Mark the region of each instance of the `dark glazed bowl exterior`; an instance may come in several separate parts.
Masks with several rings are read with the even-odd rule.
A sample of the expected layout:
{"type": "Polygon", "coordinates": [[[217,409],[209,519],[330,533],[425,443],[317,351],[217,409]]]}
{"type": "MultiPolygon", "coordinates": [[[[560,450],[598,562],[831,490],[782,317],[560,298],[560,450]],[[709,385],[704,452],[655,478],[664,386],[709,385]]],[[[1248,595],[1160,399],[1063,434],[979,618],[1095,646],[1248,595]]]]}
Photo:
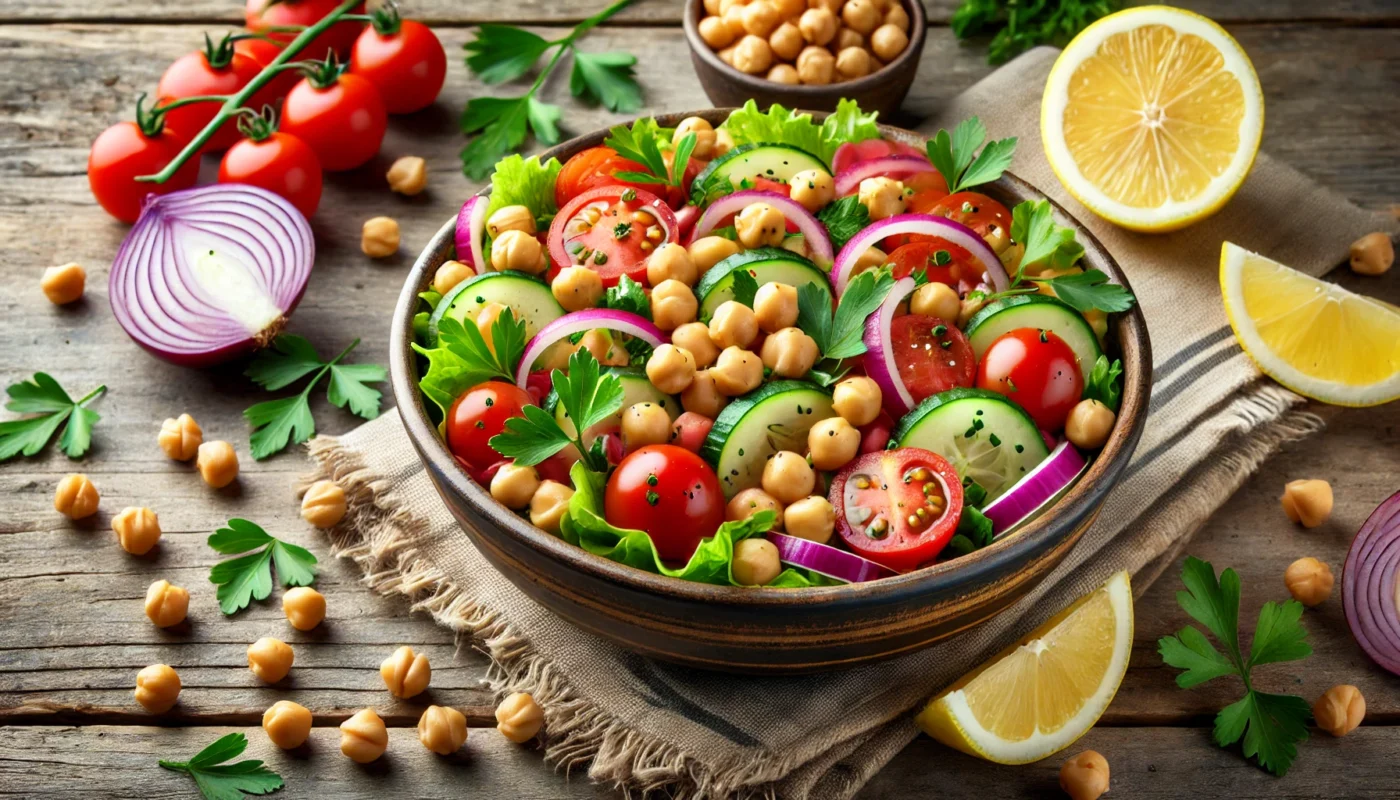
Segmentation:
{"type": "MultiPolygon", "coordinates": [[[[404,425],[437,490],[472,542],[495,567],[534,600],[583,629],[643,655],[703,668],[750,673],[794,673],[835,669],[886,658],[923,647],[992,617],[1022,596],[1060,562],[1092,522],[1127,465],[1145,424],[1150,386],[1151,358],[1146,323],[1137,307],[1113,318],[1111,325],[1124,366],[1124,390],[1118,421],[1105,447],[1076,486],[1048,512],[1014,534],[965,557],[902,575],[867,583],[832,587],[763,590],[690,583],[635,569],[589,553],[535,527],[494,500],[457,465],[429,417],[417,387],[419,366],[409,345],[418,293],[429,285],[437,267],[454,256],[455,219],[439,231],[408,275],[392,320],[391,347],[392,388],[404,425]]],[[[1125,275],[1092,234],[1056,205],[1056,222],[1074,228],[1086,251],[1084,262],[1126,286],[1125,275]]],[[[1042,194],[1009,173],[986,191],[1009,206],[1042,194]]],[[[542,154],[563,160],[584,148],[599,145],[608,132],[603,129],[570,141],[542,154]]],[[[671,127],[687,116],[701,116],[719,125],[729,108],[657,116],[659,123],[671,127]]],[[[885,137],[922,145],[920,136],[882,125],[885,137]]]]}
{"type": "Polygon", "coordinates": [[[776,102],[788,108],[833,111],[839,99],[855,99],[864,111],[878,111],[882,118],[890,118],[898,109],[913,83],[926,38],[927,26],[926,14],[921,0],[895,0],[902,4],[909,16],[909,42],[904,51],[886,66],[863,78],[829,85],[785,85],[744,73],[722,61],[699,35],[698,24],[706,13],[702,0],[686,0],[683,22],[694,68],[709,99],[718,107],[740,106],[752,98],[762,109],[776,102]]]}

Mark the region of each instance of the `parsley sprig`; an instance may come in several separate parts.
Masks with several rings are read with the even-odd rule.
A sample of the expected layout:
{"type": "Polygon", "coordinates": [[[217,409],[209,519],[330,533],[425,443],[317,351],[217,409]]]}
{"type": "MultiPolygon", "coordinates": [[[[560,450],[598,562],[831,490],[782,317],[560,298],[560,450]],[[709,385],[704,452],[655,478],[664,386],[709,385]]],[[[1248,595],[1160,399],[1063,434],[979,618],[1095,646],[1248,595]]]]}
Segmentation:
{"type": "Polygon", "coordinates": [[[1084,254],[1084,248],[1077,240],[1073,229],[1056,225],[1053,220],[1053,211],[1047,199],[1023,201],[1012,209],[1011,239],[1025,248],[1016,272],[1011,278],[1010,288],[994,297],[1038,292],[1033,283],[1050,287],[1059,299],[1082,313],[1096,309],[1108,312],[1121,312],[1131,308],[1136,299],[1123,286],[1109,282],[1106,274],[1097,268],[1047,277],[1026,274],[1028,266],[1053,271],[1069,270],[1084,254]]]}
{"type": "Polygon", "coordinates": [[[272,590],[272,566],[276,566],[278,578],[283,586],[307,586],[315,581],[317,559],[311,552],[302,547],[279,540],[251,521],[235,518],[209,536],[208,545],[221,554],[247,554],[219,562],[210,571],[209,581],[218,586],[216,594],[222,612],[229,615],[247,607],[252,599],[265,600],[272,590]]]}
{"type": "Polygon", "coordinates": [[[309,404],[310,393],[325,375],[330,374],[328,398],[335,407],[347,408],[364,419],[374,419],[379,415],[381,393],[365,384],[385,381],[388,375],[382,366],[370,364],[344,364],[340,362],[360,343],[358,338],[330,361],[323,361],[312,344],[303,337],[283,334],[275,340],[272,347],[261,351],[251,362],[244,374],[268,391],[275,391],[290,385],[310,373],[316,373],[299,394],[254,405],[244,411],[244,417],[255,427],[250,439],[250,450],[256,460],[264,459],[284,449],[290,443],[302,443],[315,434],[315,423],[309,404]]]}
{"type": "Polygon", "coordinates": [[[1184,690],[1217,678],[1235,675],[1242,680],[1246,696],[1217,713],[1213,735],[1217,745],[1224,748],[1243,738],[1243,755],[1254,758],[1274,775],[1284,775],[1297,755],[1296,744],[1307,739],[1310,710],[1306,701],[1296,696],[1263,693],[1253,687],[1251,670],[1258,665],[1300,660],[1312,654],[1300,621],[1303,606],[1292,598],[1281,605],[1268,601],[1261,608],[1248,654],[1241,647],[1239,625],[1240,579],[1233,569],[1226,568],[1217,579],[1212,564],[1189,556],[1183,566],[1182,579],[1187,591],[1177,593],[1177,602],[1188,614],[1211,632],[1225,653],[1212,644],[1198,628],[1188,625],[1177,634],[1159,639],[1159,651],[1166,665],[1184,670],[1175,680],[1184,690]]]}
{"type": "Polygon", "coordinates": [[[979,118],[974,116],[959,123],[951,134],[946,130],[940,130],[926,145],[929,160],[946,181],[950,194],[997,180],[1011,163],[1017,142],[1015,137],[992,141],[982,146],[987,136],[986,128],[979,118]]]}
{"type": "Polygon", "coordinates": [[[860,202],[858,195],[850,195],[828,204],[815,214],[825,228],[834,248],[839,251],[852,238],[869,225],[870,220],[868,208],[860,202]]]}
{"type": "Polygon", "coordinates": [[[40,371],[30,379],[6,387],[10,399],[4,408],[19,413],[32,413],[36,416],[0,423],[0,462],[21,454],[27,457],[37,454],[49,441],[60,426],[67,422],[59,441],[59,448],[71,459],[81,458],[90,448],[92,427],[101,417],[87,406],[106,392],[105,385],[100,386],[75,402],[53,377],[40,371]]]}
{"type": "Polygon", "coordinates": [[[284,780],[259,760],[246,760],[231,764],[224,763],[244,753],[249,743],[244,733],[230,733],[216,740],[187,761],[158,760],[158,764],[163,768],[188,774],[195,782],[205,800],[240,800],[245,795],[262,795],[272,793],[284,787],[284,780]]]}
{"type": "Polygon", "coordinates": [[[1016,0],[964,0],[952,16],[951,27],[957,38],[963,39],[995,32],[988,46],[988,63],[999,64],[1040,44],[1049,44],[1062,48],[1092,22],[1117,10],[1122,6],[1121,0],[1060,0],[1056,2],[1023,3],[1016,0]]]}
{"type": "Polygon", "coordinates": [[[603,374],[597,361],[587,349],[580,349],[569,357],[567,374],[557,369],[550,373],[553,387],[574,429],[573,437],[566,433],[560,426],[553,415],[536,406],[528,405],[523,408],[523,416],[507,419],[503,432],[491,438],[488,444],[501,455],[523,465],[536,465],[568,446],[575,445],[586,467],[595,472],[606,472],[608,464],[603,449],[604,436],[595,439],[591,448],[584,443],[586,430],[621,410],[623,400],[623,388],[618,377],[611,373],[603,374]]]}
{"type": "Polygon", "coordinates": [[[798,327],[814,339],[822,357],[808,377],[823,386],[831,385],[842,379],[850,368],[844,361],[866,352],[863,335],[866,318],[882,304],[895,282],[888,268],[864,271],[851,279],[833,315],[828,296],[813,284],[805,284],[798,289],[798,327]]]}
{"type": "Polygon", "coordinates": [[[660,146],[660,129],[651,118],[639,120],[630,128],[624,125],[611,128],[609,137],[603,143],[621,156],[644,166],[647,172],[629,170],[615,172],[614,177],[627,182],[683,187],[683,178],[697,140],[695,133],[688,134],[675,143],[672,164],[668,171],[660,146]]]}
{"type": "Polygon", "coordinates": [[[474,383],[497,379],[514,383],[517,368],[526,348],[527,340],[527,325],[524,319],[516,319],[513,310],[505,308],[491,324],[491,341],[489,345],[476,325],[465,325],[450,316],[445,316],[439,321],[438,343],[460,359],[464,369],[472,373],[469,379],[474,383]]]}

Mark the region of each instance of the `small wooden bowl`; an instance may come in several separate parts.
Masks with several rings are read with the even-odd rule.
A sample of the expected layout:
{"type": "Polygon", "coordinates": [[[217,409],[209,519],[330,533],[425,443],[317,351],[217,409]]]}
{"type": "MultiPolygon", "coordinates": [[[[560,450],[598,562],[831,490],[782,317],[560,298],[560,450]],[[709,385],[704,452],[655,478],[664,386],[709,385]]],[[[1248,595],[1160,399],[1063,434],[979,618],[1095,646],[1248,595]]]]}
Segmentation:
{"type": "MultiPolygon", "coordinates": [[[[996,615],[1030,590],[1061,561],[1092,522],[1129,461],[1147,417],[1151,369],[1150,345],[1144,317],[1136,307],[1112,318],[1111,327],[1124,368],[1124,388],[1118,421],[1105,446],[1080,481],[1045,514],[1013,534],[967,556],[891,578],[835,587],[766,590],[691,583],[636,569],[593,555],[537,528],[496,501],[455,462],[428,415],[418,387],[419,366],[410,345],[419,292],[428,287],[438,266],[454,256],[455,218],[446,223],[422,253],[407,278],[391,323],[391,386],[406,430],[439,493],[474,545],[503,574],[531,598],[582,629],[643,655],[702,668],[749,673],[794,673],[835,669],[886,658],[928,645],[996,615]]],[[[1084,264],[1106,272],[1115,283],[1128,284],[1123,272],[1090,232],[1055,205],[1055,222],[1074,228],[1085,249],[1084,264]]],[[[1008,206],[1043,194],[1010,174],[983,189],[1008,206]]],[[[540,155],[565,160],[582,149],[600,145],[609,131],[602,129],[562,144],[540,155]]],[[[732,109],[712,109],[656,116],[658,123],[673,127],[687,116],[700,116],[718,126],[732,109]]],[[[921,146],[922,136],[881,125],[884,137],[921,146]]]]}
{"type": "Polygon", "coordinates": [[[863,78],[821,86],[809,85],[785,85],[744,73],[722,61],[699,35],[698,23],[706,14],[702,0],[687,0],[683,17],[685,32],[695,70],[707,95],[717,107],[740,106],[752,98],[762,109],[776,102],[790,109],[833,110],[842,98],[856,100],[864,112],[876,111],[887,120],[897,111],[913,82],[926,38],[927,22],[922,0],[900,0],[909,17],[909,42],[904,51],[886,66],[863,78]]]}

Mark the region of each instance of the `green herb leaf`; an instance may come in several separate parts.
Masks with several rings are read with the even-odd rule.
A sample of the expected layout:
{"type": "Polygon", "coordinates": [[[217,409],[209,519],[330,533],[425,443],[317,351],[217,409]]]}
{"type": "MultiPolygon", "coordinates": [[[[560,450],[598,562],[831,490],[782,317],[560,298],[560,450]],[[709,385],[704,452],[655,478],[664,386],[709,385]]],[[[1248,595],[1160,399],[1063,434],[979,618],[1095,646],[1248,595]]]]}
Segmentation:
{"type": "Polygon", "coordinates": [[[209,546],[222,554],[232,554],[260,548],[255,552],[219,562],[210,570],[210,581],[218,586],[216,595],[223,613],[230,615],[248,606],[252,599],[264,600],[270,595],[272,587],[272,566],[275,562],[280,583],[285,586],[308,586],[315,580],[317,558],[306,549],[277,539],[252,522],[241,519],[230,519],[226,526],[214,532],[208,539],[209,546]]]}
{"type": "Polygon", "coordinates": [[[367,383],[384,382],[387,378],[387,372],[382,366],[369,364],[354,364],[350,365],[336,364],[331,367],[328,391],[328,399],[335,406],[341,408],[349,407],[351,412],[367,420],[375,419],[379,414],[381,402],[381,392],[366,385],[367,383]]]}
{"type": "Polygon", "coordinates": [[[246,736],[242,733],[230,733],[216,740],[188,761],[180,762],[161,759],[157,763],[164,769],[190,774],[205,800],[240,800],[246,795],[265,795],[283,788],[284,780],[259,760],[247,760],[231,764],[223,763],[243,753],[247,746],[246,736]]]}
{"type": "Polygon", "coordinates": [[[607,464],[601,449],[591,450],[583,441],[584,433],[594,425],[620,411],[623,399],[623,387],[615,373],[601,374],[598,362],[587,349],[581,349],[570,355],[567,374],[557,369],[550,374],[554,389],[576,431],[572,438],[562,430],[553,416],[535,406],[525,406],[524,416],[507,419],[504,431],[489,440],[489,445],[504,456],[526,465],[537,464],[572,443],[588,465],[595,470],[606,470],[607,464]]]}
{"type": "Polygon", "coordinates": [[[517,98],[508,99],[480,97],[470,100],[464,110],[460,124],[462,131],[468,135],[476,134],[461,152],[464,172],[476,181],[488,177],[499,158],[523,145],[529,123],[531,94],[517,98]]]}
{"type": "Polygon", "coordinates": [[[733,277],[732,285],[733,299],[741,304],[752,308],[759,288],[755,276],[746,269],[738,268],[732,273],[733,277]]]}
{"type": "MultiPolygon", "coordinates": [[[[641,165],[662,182],[666,182],[668,173],[657,137],[652,133],[656,128],[654,120],[639,120],[632,128],[622,125],[611,128],[609,137],[605,138],[604,145],[612,149],[624,158],[635,162],[641,165]],[[642,125],[648,121],[652,122],[650,126],[642,125]]],[[[636,173],[628,172],[629,176],[636,173]]]]}
{"type": "Polygon", "coordinates": [[[1084,249],[1076,240],[1073,229],[1058,226],[1053,222],[1051,205],[1047,199],[1024,201],[1014,207],[1012,212],[1011,239],[1025,246],[1015,284],[1029,266],[1039,265],[1058,270],[1070,268],[1084,253],[1084,249]]]}
{"type": "Polygon", "coordinates": [[[839,251],[852,238],[869,225],[870,218],[868,208],[859,201],[858,196],[850,195],[828,204],[818,211],[816,216],[826,229],[834,249],[839,251]]]}
{"type": "Polygon", "coordinates": [[[648,319],[651,319],[650,302],[648,295],[640,284],[624,274],[620,279],[617,285],[609,288],[606,292],[603,304],[605,308],[630,312],[648,319]]]}
{"type": "Polygon", "coordinates": [[[680,141],[676,143],[671,171],[671,186],[684,187],[684,176],[697,141],[696,133],[687,133],[680,141]]]}
{"type": "Polygon", "coordinates": [[[479,79],[488,84],[502,83],[517,78],[526,73],[549,48],[551,43],[538,35],[514,26],[494,24],[482,24],[475,30],[475,38],[463,46],[467,52],[466,65],[479,79]]]}
{"type": "Polygon", "coordinates": [[[810,114],[793,112],[778,104],[772,104],[766,112],[760,112],[756,102],[750,99],[743,107],[731,113],[723,126],[730,134],[736,145],[755,144],[785,144],[805,151],[830,164],[836,150],[842,144],[880,137],[875,114],[862,114],[857,103],[850,100],[841,100],[836,111],[820,125],[814,123],[810,114]]]}
{"type": "Polygon", "coordinates": [[[552,146],[558,143],[562,137],[557,126],[562,116],[562,109],[557,105],[542,102],[533,97],[529,97],[527,105],[527,119],[530,129],[538,140],[543,144],[552,146]]]}
{"type": "Polygon", "coordinates": [[[473,386],[488,380],[502,380],[513,383],[527,342],[527,328],[523,319],[517,320],[512,309],[505,309],[493,323],[491,331],[494,348],[488,346],[484,338],[475,325],[465,325],[448,315],[439,320],[437,347],[427,349],[415,342],[411,346],[428,360],[429,365],[420,382],[420,389],[445,412],[460,394],[473,386]]]}
{"type": "Polygon", "coordinates": [[[573,443],[569,436],[561,429],[552,415],[537,406],[527,405],[522,408],[523,416],[506,419],[503,432],[491,438],[488,444],[504,457],[513,459],[517,464],[532,466],[541,462],[573,443]]]}
{"type": "Polygon", "coordinates": [[[635,78],[634,69],[637,60],[635,56],[623,52],[586,53],[573,49],[574,64],[570,80],[570,89],[573,96],[587,101],[600,103],[610,111],[621,113],[631,113],[642,107],[642,91],[635,78]]]}
{"type": "Polygon", "coordinates": [[[1038,45],[1047,44],[1062,48],[1092,22],[1121,8],[1121,0],[1067,0],[1051,3],[1021,3],[1016,0],[964,0],[952,15],[951,28],[960,40],[995,33],[988,46],[988,63],[999,64],[1038,45]]]}
{"type": "Polygon", "coordinates": [[[75,403],[56,380],[46,373],[38,372],[31,379],[10,385],[6,391],[10,398],[5,407],[17,413],[33,413],[37,416],[0,423],[0,462],[18,455],[31,457],[40,451],[64,422],[68,423],[59,439],[59,448],[71,459],[81,458],[90,448],[92,427],[101,417],[87,407],[106,391],[105,384],[92,391],[75,403]]]}
{"type": "Polygon", "coordinates": [[[552,158],[542,164],[538,156],[523,157],[515,153],[497,162],[491,177],[492,190],[489,198],[487,218],[501,208],[513,205],[523,205],[535,215],[537,227],[546,230],[558,211],[554,191],[557,178],[562,166],[558,160],[552,158]]]}
{"type": "Polygon", "coordinates": [[[1216,650],[1199,630],[1192,626],[1186,626],[1175,636],[1164,637],[1159,643],[1160,654],[1166,664],[1185,671],[1176,676],[1176,683],[1180,688],[1187,689],[1218,677],[1237,674],[1237,668],[1216,650]]]}
{"type": "Polygon", "coordinates": [[[797,327],[808,334],[817,343],[819,351],[824,353],[832,344],[832,331],[833,323],[830,296],[815,284],[808,282],[798,287],[798,320],[797,327]]]}
{"type": "Polygon", "coordinates": [[[981,146],[986,137],[986,130],[979,118],[974,117],[961,121],[951,135],[945,130],[940,130],[927,144],[927,152],[930,161],[947,182],[951,194],[997,180],[1011,163],[1017,141],[1015,137],[990,142],[977,153],[977,148],[981,146]]]}
{"type": "Polygon", "coordinates": [[[829,164],[837,148],[844,143],[851,143],[880,138],[880,133],[876,122],[878,115],[875,111],[868,114],[863,113],[856,101],[844,98],[838,101],[836,110],[827,117],[822,124],[823,152],[816,153],[829,164]]]}
{"type": "Polygon", "coordinates": [[[1116,413],[1121,399],[1121,377],[1123,369],[1121,360],[1116,359],[1110,364],[1106,355],[1099,355],[1085,383],[1083,398],[1097,400],[1116,413]]]}
{"type": "Polygon", "coordinates": [[[866,318],[879,307],[895,283],[889,269],[866,270],[852,278],[841,298],[837,307],[826,346],[818,344],[824,357],[834,359],[849,358],[866,352],[863,335],[866,318]]]}
{"type": "Polygon", "coordinates": [[[358,339],[329,362],[323,361],[312,345],[302,337],[284,334],[276,339],[271,347],[257,354],[244,374],[268,390],[284,388],[315,370],[314,375],[299,394],[254,405],[244,411],[244,416],[254,428],[250,441],[250,450],[255,460],[260,460],[284,449],[290,443],[302,443],[316,433],[309,401],[311,391],[328,372],[331,376],[328,396],[333,405],[344,408],[365,419],[377,418],[381,402],[381,393],[365,384],[386,381],[387,373],[383,367],[367,364],[345,365],[340,362],[360,343],[358,339]]]}
{"type": "Polygon", "coordinates": [[[1030,280],[1051,286],[1059,299],[1082,313],[1097,309],[1107,312],[1119,312],[1129,310],[1135,302],[1133,295],[1121,285],[1108,282],[1108,276],[1100,270],[1093,269],[1080,273],[1071,273],[1047,279],[1034,278],[1030,280]]]}
{"type": "Polygon", "coordinates": [[[306,375],[321,368],[324,363],[313,345],[303,337],[295,335],[281,335],[276,338],[270,347],[259,351],[252,359],[244,374],[264,389],[270,391],[276,391],[290,385],[306,375]]]}
{"type": "Polygon", "coordinates": [[[620,410],[623,398],[623,388],[617,376],[613,374],[600,375],[600,365],[588,350],[582,349],[569,356],[567,376],[556,369],[551,376],[553,387],[566,411],[578,431],[583,432],[620,410]]]}

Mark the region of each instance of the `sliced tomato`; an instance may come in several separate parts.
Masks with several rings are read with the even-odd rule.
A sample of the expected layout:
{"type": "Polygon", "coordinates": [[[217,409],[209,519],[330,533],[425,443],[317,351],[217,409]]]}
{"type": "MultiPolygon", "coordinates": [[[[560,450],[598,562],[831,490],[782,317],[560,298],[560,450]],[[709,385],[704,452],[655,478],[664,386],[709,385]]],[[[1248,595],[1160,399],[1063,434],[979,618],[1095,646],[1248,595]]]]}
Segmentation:
{"type": "Polygon", "coordinates": [[[894,356],[900,377],[916,403],[935,394],[954,388],[972,386],[976,371],[976,360],[971,347],[954,321],[946,321],[927,315],[910,314],[896,317],[892,320],[890,345],[894,348],[894,356]]]}
{"type": "Polygon", "coordinates": [[[896,450],[871,452],[859,457],[840,472],[831,484],[830,497],[841,536],[852,550],[864,557],[897,571],[906,572],[933,561],[952,538],[957,528],[963,505],[962,485],[955,469],[942,457],[930,451],[916,448],[901,448],[896,450]]]}
{"type": "Polygon", "coordinates": [[[675,445],[647,445],[624,458],[607,482],[604,501],[605,519],[617,527],[641,530],[649,535],[661,559],[672,564],[681,564],[689,560],[703,538],[713,535],[724,520],[725,500],[713,469],[696,454],[675,445]]]}
{"type": "Polygon", "coordinates": [[[650,192],[623,185],[613,185],[588,191],[574,197],[556,216],[549,230],[547,244],[553,264],[549,276],[551,280],[558,271],[570,266],[586,266],[599,274],[605,286],[615,286],[623,274],[641,283],[646,284],[646,257],[663,243],[680,241],[678,222],[669,206],[650,192]]]}
{"type": "Polygon", "coordinates": [[[671,443],[697,453],[714,424],[714,420],[699,413],[687,411],[681,414],[673,424],[671,443]]]}
{"type": "Polygon", "coordinates": [[[906,212],[929,214],[937,203],[949,194],[946,180],[939,172],[928,172],[914,175],[904,180],[905,187],[913,192],[906,199],[906,212]]]}
{"type": "Polygon", "coordinates": [[[948,195],[940,200],[927,212],[932,215],[945,217],[962,224],[973,230],[980,236],[987,237],[994,227],[1004,232],[1009,231],[1011,223],[1011,214],[1004,205],[992,198],[978,192],[959,192],[948,195]]]}
{"type": "Polygon", "coordinates": [[[613,186],[629,187],[651,193],[661,192],[672,209],[681,209],[687,200],[690,183],[704,167],[706,162],[693,159],[689,162],[680,187],[643,183],[633,183],[619,179],[616,174],[620,172],[650,172],[646,167],[621,156],[609,147],[599,146],[581,151],[567,160],[561,170],[555,184],[555,197],[557,205],[562,208],[579,195],[598,188],[613,186]]]}
{"type": "Polygon", "coordinates": [[[1061,431],[1070,412],[1080,399],[1083,392],[1083,379],[1073,351],[1061,338],[1051,331],[1028,328],[1012,330],[995,339],[985,352],[978,371],[977,382],[978,387],[1004,394],[1023,408],[1042,430],[1052,432],[1061,431]]]}

